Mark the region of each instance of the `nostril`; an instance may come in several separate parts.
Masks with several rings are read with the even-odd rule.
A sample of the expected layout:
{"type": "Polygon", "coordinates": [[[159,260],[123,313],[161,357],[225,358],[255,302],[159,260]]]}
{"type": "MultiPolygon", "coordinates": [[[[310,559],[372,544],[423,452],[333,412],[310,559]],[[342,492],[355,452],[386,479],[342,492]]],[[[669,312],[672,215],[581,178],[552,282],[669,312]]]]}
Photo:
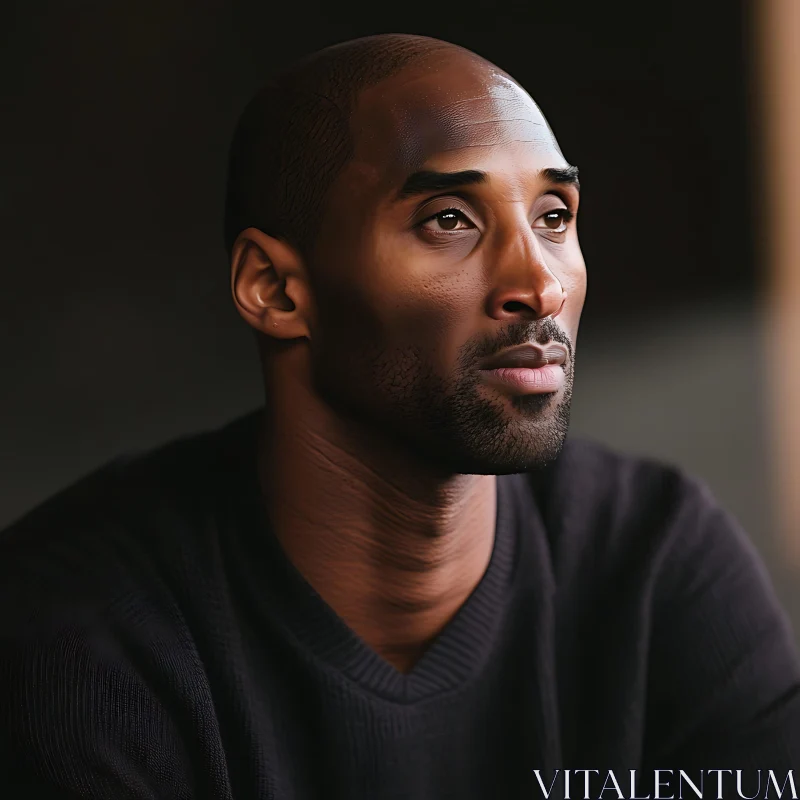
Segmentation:
{"type": "Polygon", "coordinates": [[[504,310],[511,312],[516,312],[527,309],[528,307],[527,305],[521,302],[517,301],[510,301],[503,304],[504,310]]]}

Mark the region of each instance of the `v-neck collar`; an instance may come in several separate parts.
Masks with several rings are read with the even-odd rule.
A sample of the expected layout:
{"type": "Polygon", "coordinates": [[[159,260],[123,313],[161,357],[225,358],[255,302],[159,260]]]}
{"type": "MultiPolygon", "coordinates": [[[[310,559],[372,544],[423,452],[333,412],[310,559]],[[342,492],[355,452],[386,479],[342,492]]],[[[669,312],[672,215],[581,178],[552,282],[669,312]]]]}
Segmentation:
{"type": "Polygon", "coordinates": [[[234,498],[229,508],[234,516],[232,530],[223,534],[234,538],[228,543],[248,593],[253,599],[257,611],[279,625],[287,635],[322,664],[341,673],[364,689],[395,702],[411,703],[464,685],[491,656],[511,600],[517,539],[520,493],[528,489],[523,475],[498,476],[494,546],[487,569],[478,584],[454,617],[426,650],[410,672],[403,673],[379,655],[339,617],[293,565],[272,531],[259,487],[256,463],[258,411],[241,420],[236,458],[226,483],[234,498]]]}

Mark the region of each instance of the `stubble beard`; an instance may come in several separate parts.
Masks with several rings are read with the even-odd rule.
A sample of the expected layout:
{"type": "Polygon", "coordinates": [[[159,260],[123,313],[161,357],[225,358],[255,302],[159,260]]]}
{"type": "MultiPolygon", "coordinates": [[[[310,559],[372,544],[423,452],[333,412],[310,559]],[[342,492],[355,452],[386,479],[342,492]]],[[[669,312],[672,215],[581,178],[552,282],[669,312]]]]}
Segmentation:
{"type": "Polygon", "coordinates": [[[574,367],[572,353],[567,363],[564,387],[559,394],[508,395],[484,385],[474,355],[476,347],[464,348],[454,378],[448,381],[437,374],[418,346],[389,351],[372,348],[372,353],[362,353],[352,365],[364,376],[363,380],[346,380],[349,370],[330,371],[324,368],[329,359],[317,363],[315,385],[322,399],[338,413],[357,425],[369,427],[372,433],[390,440],[429,467],[450,474],[508,474],[539,470],[553,462],[561,451],[569,428],[574,367]]]}

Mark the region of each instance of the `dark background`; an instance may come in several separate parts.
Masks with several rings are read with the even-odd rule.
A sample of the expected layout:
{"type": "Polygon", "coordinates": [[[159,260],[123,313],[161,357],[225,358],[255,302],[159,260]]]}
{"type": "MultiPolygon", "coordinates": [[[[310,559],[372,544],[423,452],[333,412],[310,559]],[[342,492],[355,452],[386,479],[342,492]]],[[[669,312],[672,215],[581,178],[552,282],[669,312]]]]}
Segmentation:
{"type": "Polygon", "coordinates": [[[568,159],[580,167],[583,186],[580,231],[589,271],[589,292],[578,349],[574,428],[617,446],[678,461],[708,482],[758,542],[778,583],[788,586],[770,519],[761,391],[741,378],[742,360],[757,361],[758,297],[763,278],[755,247],[759,202],[754,167],[754,118],[747,13],[735,0],[594,3],[472,2],[348,5],[313,3],[147,1],[16,3],[1,26],[3,84],[1,189],[3,278],[0,308],[3,379],[0,405],[0,526],[120,451],[146,447],[185,432],[222,422],[260,402],[260,382],[254,347],[230,300],[221,226],[226,149],[237,115],[270,70],[314,49],[355,36],[384,32],[420,33],[447,39],[480,53],[514,75],[542,106],[568,159]]]}

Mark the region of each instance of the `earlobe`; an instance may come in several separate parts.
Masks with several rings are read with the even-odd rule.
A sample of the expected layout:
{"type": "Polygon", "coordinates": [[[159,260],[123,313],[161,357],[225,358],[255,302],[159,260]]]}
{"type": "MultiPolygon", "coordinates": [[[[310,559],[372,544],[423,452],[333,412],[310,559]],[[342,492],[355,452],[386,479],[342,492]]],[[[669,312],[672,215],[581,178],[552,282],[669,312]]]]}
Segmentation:
{"type": "Polygon", "coordinates": [[[282,339],[311,338],[308,317],[310,306],[304,265],[298,253],[289,245],[254,228],[248,228],[240,233],[232,249],[231,258],[231,288],[234,302],[239,313],[251,327],[269,336],[282,339]]]}

